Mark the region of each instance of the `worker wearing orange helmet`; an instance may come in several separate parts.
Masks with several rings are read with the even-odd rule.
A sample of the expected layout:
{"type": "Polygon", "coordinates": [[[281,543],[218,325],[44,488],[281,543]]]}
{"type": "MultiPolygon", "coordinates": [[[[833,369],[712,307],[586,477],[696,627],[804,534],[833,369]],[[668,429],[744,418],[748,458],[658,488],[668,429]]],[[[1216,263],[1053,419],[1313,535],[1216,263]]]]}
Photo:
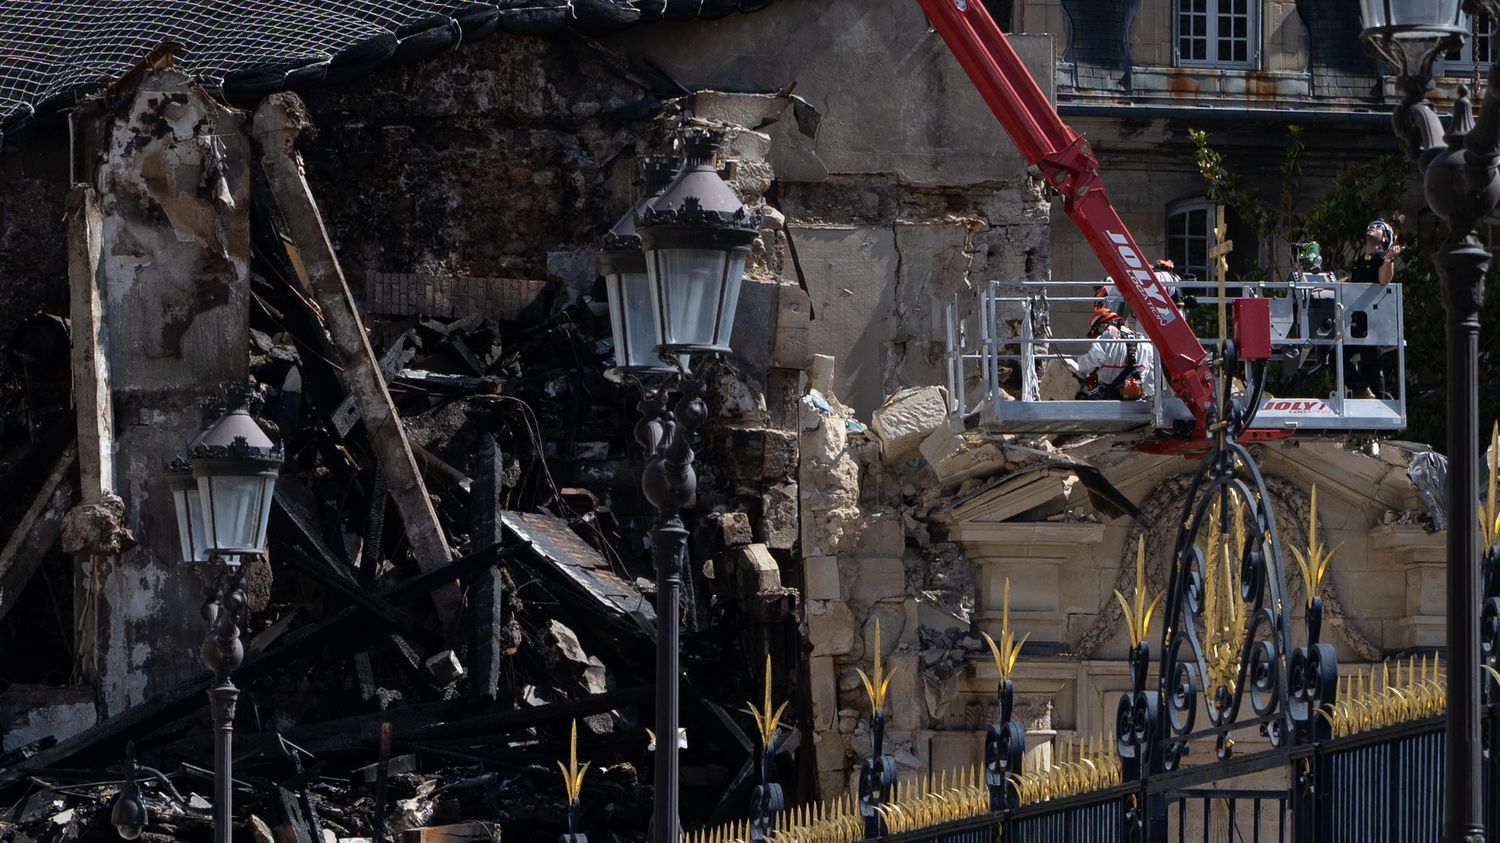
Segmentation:
{"type": "Polygon", "coordinates": [[[1135,400],[1151,396],[1154,391],[1154,348],[1145,338],[1125,325],[1122,317],[1110,308],[1102,305],[1095,309],[1089,323],[1089,337],[1095,341],[1085,353],[1076,359],[1076,375],[1083,384],[1088,398],[1114,400],[1135,400]]]}

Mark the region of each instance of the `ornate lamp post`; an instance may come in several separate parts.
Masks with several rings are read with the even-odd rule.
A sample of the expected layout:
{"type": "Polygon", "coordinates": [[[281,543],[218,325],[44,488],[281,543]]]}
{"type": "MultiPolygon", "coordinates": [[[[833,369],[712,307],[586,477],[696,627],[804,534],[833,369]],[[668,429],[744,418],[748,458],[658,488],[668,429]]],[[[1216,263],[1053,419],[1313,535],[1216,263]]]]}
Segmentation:
{"type": "Polygon", "coordinates": [[[647,455],[641,489],[658,514],[650,534],[657,581],[657,660],[655,798],[652,838],[657,843],[676,843],[679,837],[679,606],[688,533],[679,512],[695,499],[696,482],[690,436],[707,419],[701,384],[688,360],[728,353],[741,279],[752,242],[760,231],[760,212],[750,212],[711,166],[719,136],[704,129],[686,129],[679,134],[687,166],[656,196],[647,196],[612,230],[614,250],[605,260],[618,369],[642,386],[641,418],[635,433],[647,455]],[[638,238],[645,266],[630,263],[628,237],[638,238]],[[640,338],[654,340],[648,354],[640,338]],[[634,270],[644,268],[645,284],[634,270]]]}
{"type": "Polygon", "coordinates": [[[275,480],[282,460],[282,451],[250,417],[247,394],[226,414],[189,444],[188,459],[177,459],[168,470],[184,560],[202,566],[212,580],[205,591],[203,614],[210,630],[201,651],[204,663],[214,674],[215,684],[208,692],[214,726],[214,822],[216,843],[229,843],[231,836],[233,721],[238,692],[229,675],[243,661],[244,651],[239,636],[245,605],[243,584],[248,562],[263,555],[275,480]]]}
{"type": "Polygon", "coordinates": [[[1465,88],[1461,88],[1447,132],[1427,98],[1434,58],[1441,52],[1460,46],[1469,29],[1466,11],[1483,11],[1496,21],[1500,1],[1484,0],[1444,0],[1360,0],[1366,51],[1391,63],[1402,99],[1393,116],[1395,133],[1406,142],[1408,153],[1423,171],[1426,198],[1433,211],[1443,220],[1448,234],[1434,262],[1446,292],[1447,323],[1448,505],[1450,524],[1448,531],[1447,641],[1449,676],[1445,771],[1444,840],[1459,843],[1483,842],[1479,660],[1480,548],[1476,531],[1479,465],[1477,371],[1479,316],[1491,255],[1476,235],[1477,225],[1494,210],[1500,198],[1496,164],[1500,154],[1500,85],[1492,67],[1477,123],[1465,88]]]}

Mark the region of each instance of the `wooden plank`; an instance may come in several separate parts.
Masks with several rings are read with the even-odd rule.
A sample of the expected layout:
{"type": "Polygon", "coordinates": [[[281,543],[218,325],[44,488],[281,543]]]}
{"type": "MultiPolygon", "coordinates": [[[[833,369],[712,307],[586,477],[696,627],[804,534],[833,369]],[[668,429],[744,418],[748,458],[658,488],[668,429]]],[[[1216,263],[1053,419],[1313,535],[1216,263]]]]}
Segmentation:
{"type": "Polygon", "coordinates": [[[74,501],[77,491],[65,478],[78,458],[76,448],[70,446],[64,452],[0,553],[0,620],[16,605],[26,585],[59,535],[63,517],[74,501]]]}
{"type": "MultiPolygon", "coordinates": [[[[385,472],[391,497],[402,519],[415,561],[424,572],[450,563],[452,555],[374,353],[315,202],[294,144],[303,127],[301,105],[294,95],[280,94],[268,98],[256,111],[253,130],[261,145],[260,159],[285,225],[289,256],[297,275],[320,307],[330,335],[345,365],[345,372],[373,448],[385,472]]],[[[446,586],[433,592],[433,599],[446,630],[456,631],[463,599],[457,586],[446,586]]]]}
{"type": "Polygon", "coordinates": [[[84,503],[96,503],[115,488],[113,412],[109,367],[103,339],[104,319],[101,296],[99,260],[102,248],[103,221],[95,189],[80,185],[71,191],[67,200],[68,256],[72,337],[71,360],[74,399],[77,405],[78,451],[80,457],[81,497],[84,503]]]}

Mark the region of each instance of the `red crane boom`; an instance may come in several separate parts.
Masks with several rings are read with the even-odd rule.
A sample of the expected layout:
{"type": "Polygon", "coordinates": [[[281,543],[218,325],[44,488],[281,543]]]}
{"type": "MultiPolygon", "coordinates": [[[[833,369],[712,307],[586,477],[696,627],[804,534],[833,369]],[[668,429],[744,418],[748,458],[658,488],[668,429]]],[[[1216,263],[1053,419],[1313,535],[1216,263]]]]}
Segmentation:
{"type": "Polygon", "coordinates": [[[1193,413],[1200,434],[1207,428],[1216,394],[1209,356],[1110,202],[1100,177],[1098,163],[1085,139],[1067,126],[979,0],[917,0],[1027,162],[1039,168],[1049,185],[1061,195],[1067,215],[1075,222],[1153,342],[1175,392],[1193,413]]]}

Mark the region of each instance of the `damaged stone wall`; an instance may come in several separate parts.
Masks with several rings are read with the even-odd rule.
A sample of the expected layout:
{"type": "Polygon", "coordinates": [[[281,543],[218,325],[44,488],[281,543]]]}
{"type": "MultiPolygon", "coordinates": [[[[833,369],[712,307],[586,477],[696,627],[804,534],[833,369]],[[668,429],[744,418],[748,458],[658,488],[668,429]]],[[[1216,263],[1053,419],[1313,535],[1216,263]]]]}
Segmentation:
{"type": "MultiPolygon", "coordinates": [[[[780,4],[755,15],[690,26],[671,25],[617,35],[609,42],[634,55],[647,56],[675,77],[695,87],[782,92],[794,100],[784,114],[770,115],[762,129],[771,140],[769,161],[777,176],[769,197],[787,218],[784,276],[806,291],[811,317],[810,352],[836,358],[835,391],[864,420],[896,388],[941,383],[945,308],[955,294],[990,278],[1044,278],[1049,264],[1047,201],[979,95],[914,2],[882,4],[878,12],[858,0],[780,4]]],[[[1014,38],[1017,50],[1049,91],[1050,41],[1045,35],[1014,38]]]]}
{"type": "Polygon", "coordinates": [[[222,384],[246,382],[249,350],[249,145],[240,114],[213,101],[178,71],[147,72],[127,95],[85,108],[78,118],[90,186],[76,191],[69,211],[76,393],[81,396],[78,423],[83,503],[63,524],[63,545],[79,562],[75,579],[80,677],[98,684],[102,716],[114,715],[201,671],[197,650],[202,633],[193,626],[164,620],[197,617],[202,585],[184,572],[164,467],[201,428],[202,405],[222,384]]]}

